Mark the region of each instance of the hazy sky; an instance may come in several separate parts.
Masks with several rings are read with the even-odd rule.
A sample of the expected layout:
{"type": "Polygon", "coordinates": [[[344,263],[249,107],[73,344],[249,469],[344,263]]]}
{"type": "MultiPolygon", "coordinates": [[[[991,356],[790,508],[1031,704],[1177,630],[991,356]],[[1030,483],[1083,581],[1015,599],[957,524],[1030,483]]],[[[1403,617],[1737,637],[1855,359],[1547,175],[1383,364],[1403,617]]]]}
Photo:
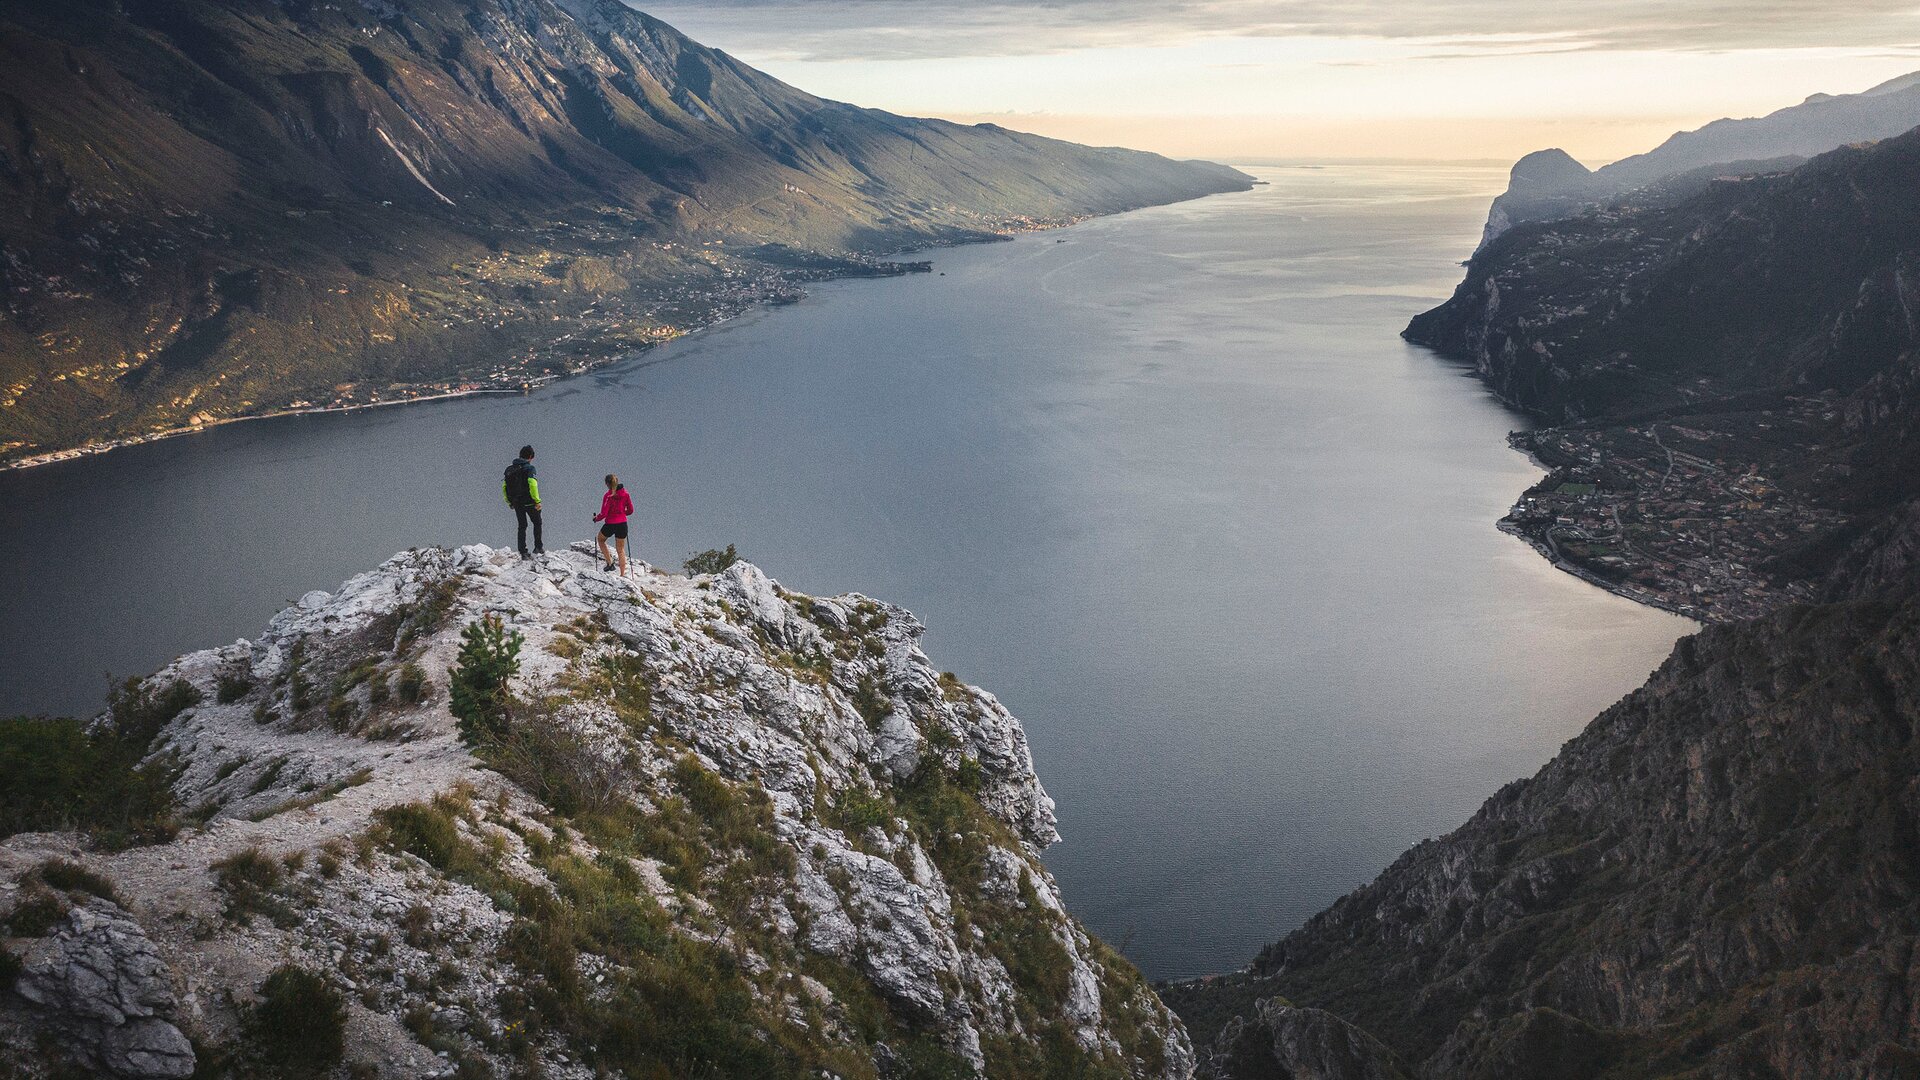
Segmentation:
{"type": "Polygon", "coordinates": [[[1072,139],[1218,158],[1325,156],[1510,158],[1553,144],[1594,165],[1649,148],[1667,135],[1718,117],[1760,115],[1818,92],[1848,93],[1920,68],[1920,1],[1666,0],[1489,0],[1419,5],[1371,0],[1009,0],[975,3],[892,0],[641,0],[635,5],[806,90],[855,103],[970,122],[985,120],[1072,139]]]}

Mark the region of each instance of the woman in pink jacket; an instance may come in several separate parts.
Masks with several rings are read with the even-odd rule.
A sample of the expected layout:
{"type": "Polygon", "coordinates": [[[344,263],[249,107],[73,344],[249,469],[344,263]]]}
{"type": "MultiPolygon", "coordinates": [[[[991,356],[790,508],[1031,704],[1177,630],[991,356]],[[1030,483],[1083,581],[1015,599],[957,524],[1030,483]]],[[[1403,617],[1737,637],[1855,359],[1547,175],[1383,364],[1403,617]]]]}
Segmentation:
{"type": "Polygon", "coordinates": [[[616,475],[609,474],[604,478],[607,489],[600,512],[593,517],[594,522],[603,522],[596,541],[606,572],[615,569],[615,556],[609,552],[607,541],[612,538],[618,558],[619,573],[623,577],[628,576],[628,519],[634,510],[632,500],[616,475]]]}

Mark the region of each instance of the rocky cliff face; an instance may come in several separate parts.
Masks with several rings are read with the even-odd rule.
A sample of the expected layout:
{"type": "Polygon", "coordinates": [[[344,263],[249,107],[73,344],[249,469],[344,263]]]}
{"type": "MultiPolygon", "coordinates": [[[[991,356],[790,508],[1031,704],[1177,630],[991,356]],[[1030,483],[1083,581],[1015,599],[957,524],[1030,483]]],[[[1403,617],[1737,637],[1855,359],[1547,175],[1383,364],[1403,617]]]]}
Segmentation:
{"type": "Polygon", "coordinates": [[[1920,923],[1920,728],[1920,543],[1913,252],[1920,249],[1920,134],[1830,153],[1787,173],[1642,192],[1573,218],[1516,226],[1481,250],[1452,301],[1414,320],[1406,335],[1467,359],[1500,394],[1557,423],[1519,436],[1554,472],[1517,505],[1507,524],[1603,584],[1723,621],[1683,641],[1649,682],[1597,718],[1534,777],[1506,786],[1459,830],[1413,847],[1379,877],[1263,951],[1246,972],[1162,988],[1201,1046],[1204,1074],[1220,1077],[1413,1075],[1432,1078],[1901,1077],[1920,1064],[1920,972],[1913,964],[1920,923]]]}
{"type": "Polygon", "coordinates": [[[48,1075],[61,1061],[122,1076],[263,1075],[286,1066],[287,1025],[264,1022],[295,988],[342,1011],[345,1071],[379,1076],[1190,1076],[1195,1060],[1182,1029],[1127,963],[1077,926],[1038,856],[1057,833],[1019,724],[991,695],[936,670],[916,644],[923,628],[906,611],[858,596],[817,599],[788,592],[748,563],[692,580],[647,570],[625,581],[571,551],[526,563],[480,546],[403,553],[380,568],[285,610],[260,638],[181,657],[144,684],[172,703],[151,760],[169,769],[184,826],[172,841],[111,851],[69,833],[24,833],[0,842],[8,989],[0,997],[0,1058],[24,1076],[48,1075]],[[464,741],[448,706],[464,630],[491,615],[523,637],[502,727],[464,741]]]}
{"type": "Polygon", "coordinates": [[[1730,179],[1696,178],[1618,198],[1605,209],[1513,229],[1475,256],[1452,299],[1411,321],[1404,336],[1467,361],[1498,394],[1547,422],[1520,441],[1555,472],[1516,506],[1510,524],[1552,555],[1607,585],[1706,619],[1751,617],[1787,601],[1812,599],[1839,555],[1920,494],[1920,423],[1914,252],[1920,249],[1920,133],[1837,151],[1780,174],[1730,179]]]}
{"type": "Polygon", "coordinates": [[[871,254],[970,239],[1246,187],[1250,178],[1221,166],[886,113],[822,99],[782,83],[615,0],[85,0],[0,6],[0,418],[0,459],[292,405],[400,397],[482,379],[506,385],[618,356],[759,301],[795,298],[799,283],[827,274],[891,272],[871,254]]]}
{"type": "Polygon", "coordinates": [[[1407,338],[1468,360],[1503,397],[1550,420],[1587,420],[1781,389],[1856,391],[1910,343],[1900,289],[1902,261],[1920,238],[1920,203],[1910,194],[1920,170],[1920,137],[1904,136],[1866,148],[1835,151],[1788,173],[1708,182],[1675,198],[1661,192],[1621,201],[1606,209],[1512,231],[1471,260],[1466,277],[1447,303],[1413,319],[1407,338]]]}
{"type": "MultiPolygon", "coordinates": [[[[1920,1057],[1920,974],[1913,966],[1920,902],[1920,755],[1920,610],[1910,584],[1895,598],[1791,610],[1755,623],[1711,628],[1683,641],[1649,683],[1600,716],[1535,777],[1507,786],[1459,831],[1411,849],[1382,875],[1261,954],[1249,971],[1208,986],[1178,987],[1168,998],[1210,1042],[1224,1015],[1257,1015],[1247,1003],[1271,996],[1334,1013],[1380,1038],[1393,1052],[1370,1058],[1383,1071],[1403,1059],[1421,1075],[1436,1077],[1889,1077],[1906,1075],[1920,1057]]],[[[1216,1075],[1268,1075],[1231,1065],[1240,1028],[1221,1034],[1216,1075]]]]}

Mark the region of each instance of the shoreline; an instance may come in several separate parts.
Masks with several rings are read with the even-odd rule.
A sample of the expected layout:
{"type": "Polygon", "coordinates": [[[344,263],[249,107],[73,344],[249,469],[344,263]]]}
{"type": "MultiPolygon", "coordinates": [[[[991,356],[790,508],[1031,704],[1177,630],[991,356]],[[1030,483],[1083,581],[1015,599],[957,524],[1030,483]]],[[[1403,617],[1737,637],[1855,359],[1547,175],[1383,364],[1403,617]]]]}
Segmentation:
{"type": "MultiPolygon", "coordinates": [[[[1499,531],[1524,541],[1557,569],[1611,594],[1636,603],[1688,619],[1704,627],[1715,621],[1704,609],[1671,601],[1637,587],[1610,581],[1561,556],[1549,537],[1534,535],[1514,520],[1513,515],[1521,506],[1517,500],[1495,525],[1499,531]]],[[[1542,471],[1542,478],[1522,493],[1522,499],[1553,474],[1554,468],[1544,461],[1531,446],[1519,445],[1520,430],[1509,432],[1508,443],[1509,449],[1523,454],[1534,467],[1542,471]]],[[[1506,405],[1505,400],[1488,386],[1489,393],[1506,405]]],[[[1529,415],[1515,405],[1508,406],[1529,415]]]]}
{"type": "MultiPolygon", "coordinates": [[[[350,413],[380,408],[448,401],[490,395],[527,395],[546,386],[637,358],[666,343],[707,331],[750,311],[761,310],[771,311],[797,301],[760,301],[720,315],[667,338],[586,363],[574,370],[529,376],[511,385],[488,385],[370,402],[289,407],[262,413],[225,417],[201,423],[103,441],[85,443],[76,447],[0,462],[0,473],[34,468],[101,455],[117,450],[200,433],[233,424],[301,416],[350,413]]],[[[830,281],[859,279],[864,276],[850,272],[816,280],[830,281]]],[[[884,277],[908,276],[904,274],[880,275],[884,277]]]]}
{"type": "MultiPolygon", "coordinates": [[[[1505,516],[1495,522],[1496,530],[1524,541],[1553,567],[1603,591],[1641,605],[1689,619],[1703,627],[1724,620],[1695,605],[1672,601],[1636,586],[1611,581],[1560,555],[1550,538],[1532,533],[1515,521],[1513,516],[1521,506],[1517,499],[1505,516]]],[[[1436,345],[1409,337],[1402,331],[1401,338],[1422,348],[1435,357],[1458,366],[1478,383],[1495,402],[1538,426],[1511,430],[1506,441],[1510,450],[1523,454],[1531,465],[1542,472],[1542,477],[1520,494],[1522,499],[1555,471],[1555,467],[1543,460],[1531,445],[1524,445],[1524,435],[1552,425],[1547,418],[1500,393],[1472,361],[1450,355],[1436,345]]]]}
{"type": "Polygon", "coordinates": [[[1498,531],[1521,540],[1543,557],[1553,567],[1611,594],[1636,603],[1682,617],[1704,626],[1714,621],[1703,611],[1695,607],[1672,602],[1634,586],[1612,582],[1560,556],[1550,541],[1533,535],[1507,518],[1502,518],[1494,525],[1498,531]]]}
{"type": "MultiPolygon", "coordinates": [[[[354,412],[384,407],[439,402],[487,395],[526,394],[564,380],[587,374],[643,355],[660,346],[710,330],[752,311],[771,311],[792,305],[810,294],[796,284],[798,298],[786,300],[761,300],[694,325],[670,337],[584,364],[576,370],[529,377],[512,386],[489,386],[363,403],[280,408],[269,412],[223,417],[205,422],[101,441],[91,441],[72,447],[0,462],[0,474],[62,463],[165,440],[206,432],[226,425],[299,416],[354,412]]],[[[937,241],[920,247],[899,249],[865,256],[876,262],[890,262],[908,256],[975,244],[1009,242],[1023,236],[1065,230],[1090,220],[1127,214],[1167,203],[1142,206],[1105,214],[1088,214],[1053,223],[1033,222],[963,240],[937,241]]],[[[912,270],[886,274],[863,274],[851,268],[808,281],[814,283],[911,276],[912,270]]],[[[1224,191],[1177,200],[1182,203],[1239,191],[1224,191]]]]}
{"type": "Polygon", "coordinates": [[[254,421],[335,413],[343,413],[488,395],[524,394],[566,376],[553,376],[538,382],[530,382],[526,388],[489,387],[373,402],[283,409],[270,412],[221,418],[200,424],[166,429],[142,435],[85,444],[72,448],[19,459],[0,464],[0,472],[28,469],[105,454],[112,451],[210,431],[220,427],[254,421]]]}

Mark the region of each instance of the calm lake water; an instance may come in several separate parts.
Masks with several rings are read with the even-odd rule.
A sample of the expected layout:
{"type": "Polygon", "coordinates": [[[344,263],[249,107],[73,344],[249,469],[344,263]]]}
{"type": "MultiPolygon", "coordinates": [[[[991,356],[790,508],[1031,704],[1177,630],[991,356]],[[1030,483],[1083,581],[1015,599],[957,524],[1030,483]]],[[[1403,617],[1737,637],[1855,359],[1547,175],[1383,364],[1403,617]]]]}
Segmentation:
{"type": "Polygon", "coordinates": [[[731,542],[790,587],[818,595],[854,589],[907,605],[932,627],[926,645],[936,663],[994,691],[1024,720],[1067,839],[1048,855],[1077,914],[1156,977],[1226,970],[1377,872],[1414,841],[1453,828],[1502,783],[1532,772],[1599,710],[1639,683],[1691,623],[1605,594],[1556,571],[1493,523],[1538,473],[1503,441],[1521,423],[1458,369],[1397,339],[1407,318],[1450,292],[1502,172],[1454,167],[1254,168],[1272,186],[1090,222],[1063,232],[934,253],[937,275],[824,285],[799,306],[749,316],[623,365],[534,394],[248,424],[0,477],[0,711],[91,712],[102,700],[104,672],[145,673],[179,652],[253,635],[280,606],[414,545],[512,542],[497,478],[522,441],[536,444],[552,544],[588,536],[603,472],[619,471],[636,495],[636,552],[659,564],[731,542]]]}

